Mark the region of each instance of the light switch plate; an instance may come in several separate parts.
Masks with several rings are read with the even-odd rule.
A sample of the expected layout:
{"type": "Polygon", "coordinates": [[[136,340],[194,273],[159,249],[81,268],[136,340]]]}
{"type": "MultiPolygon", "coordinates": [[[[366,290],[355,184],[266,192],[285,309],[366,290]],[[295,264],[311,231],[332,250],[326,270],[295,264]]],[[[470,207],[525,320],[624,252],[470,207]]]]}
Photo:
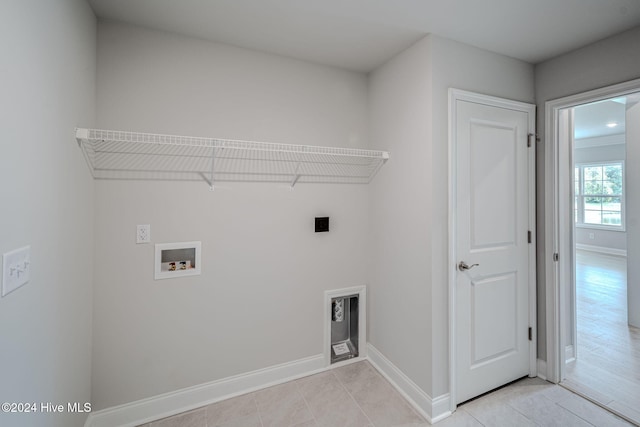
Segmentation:
{"type": "Polygon", "coordinates": [[[30,246],[25,246],[25,247],[9,252],[3,254],[2,273],[2,297],[3,297],[29,282],[31,269],[30,258],[30,246]]]}
{"type": "Polygon", "coordinates": [[[142,225],[137,225],[136,242],[138,244],[144,243],[148,243],[151,241],[150,230],[150,226],[149,224],[146,224],[142,225]]]}

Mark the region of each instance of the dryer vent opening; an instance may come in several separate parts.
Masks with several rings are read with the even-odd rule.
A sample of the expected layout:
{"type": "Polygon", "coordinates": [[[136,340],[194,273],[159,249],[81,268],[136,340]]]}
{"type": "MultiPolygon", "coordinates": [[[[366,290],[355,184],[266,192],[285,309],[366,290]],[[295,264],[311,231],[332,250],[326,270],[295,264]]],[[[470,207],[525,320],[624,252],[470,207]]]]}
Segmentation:
{"type": "Polygon", "coordinates": [[[359,294],[337,297],[331,299],[331,311],[330,362],[331,364],[353,358],[359,356],[359,294]]]}

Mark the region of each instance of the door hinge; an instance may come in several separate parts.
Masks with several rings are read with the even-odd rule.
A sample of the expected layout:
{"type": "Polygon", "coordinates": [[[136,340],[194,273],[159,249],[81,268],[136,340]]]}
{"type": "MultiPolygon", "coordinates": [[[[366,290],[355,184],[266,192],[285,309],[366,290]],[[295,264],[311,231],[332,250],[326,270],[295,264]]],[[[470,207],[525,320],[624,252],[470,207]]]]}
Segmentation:
{"type": "Polygon", "coordinates": [[[559,259],[559,255],[558,253],[554,253],[553,256],[553,261],[557,262],[559,259]]]}
{"type": "Polygon", "coordinates": [[[533,133],[529,133],[528,135],[527,142],[527,147],[531,147],[532,145],[532,138],[536,137],[535,136],[533,133]]]}
{"type": "Polygon", "coordinates": [[[529,341],[532,341],[533,336],[532,335],[532,327],[529,327],[528,330],[528,337],[529,341]]]}
{"type": "Polygon", "coordinates": [[[532,234],[530,230],[528,232],[528,243],[531,244],[532,242],[532,234]]]}

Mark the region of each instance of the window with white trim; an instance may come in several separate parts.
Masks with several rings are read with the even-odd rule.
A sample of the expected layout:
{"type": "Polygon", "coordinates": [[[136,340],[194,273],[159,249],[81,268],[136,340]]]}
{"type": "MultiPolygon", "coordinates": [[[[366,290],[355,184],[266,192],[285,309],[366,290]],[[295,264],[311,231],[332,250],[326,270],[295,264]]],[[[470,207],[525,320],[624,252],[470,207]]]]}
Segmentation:
{"type": "Polygon", "coordinates": [[[576,164],[574,172],[575,198],[574,210],[576,226],[624,230],[624,165],[622,161],[610,162],[576,164]]]}

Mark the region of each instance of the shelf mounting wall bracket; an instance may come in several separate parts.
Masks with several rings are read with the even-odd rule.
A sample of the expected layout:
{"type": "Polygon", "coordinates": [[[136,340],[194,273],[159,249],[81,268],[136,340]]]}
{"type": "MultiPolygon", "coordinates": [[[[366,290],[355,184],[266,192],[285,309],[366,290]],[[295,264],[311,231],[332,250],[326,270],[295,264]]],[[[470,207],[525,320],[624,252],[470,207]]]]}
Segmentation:
{"type": "Polygon", "coordinates": [[[210,191],[214,191],[215,187],[214,188],[215,170],[215,169],[216,147],[212,147],[211,163],[210,174],[210,179],[209,183],[210,187],[210,191]]]}
{"type": "Polygon", "coordinates": [[[293,190],[296,183],[300,177],[300,174],[298,173],[300,166],[300,162],[298,162],[296,166],[296,167],[292,180],[290,184],[290,190],[293,190]]]}

